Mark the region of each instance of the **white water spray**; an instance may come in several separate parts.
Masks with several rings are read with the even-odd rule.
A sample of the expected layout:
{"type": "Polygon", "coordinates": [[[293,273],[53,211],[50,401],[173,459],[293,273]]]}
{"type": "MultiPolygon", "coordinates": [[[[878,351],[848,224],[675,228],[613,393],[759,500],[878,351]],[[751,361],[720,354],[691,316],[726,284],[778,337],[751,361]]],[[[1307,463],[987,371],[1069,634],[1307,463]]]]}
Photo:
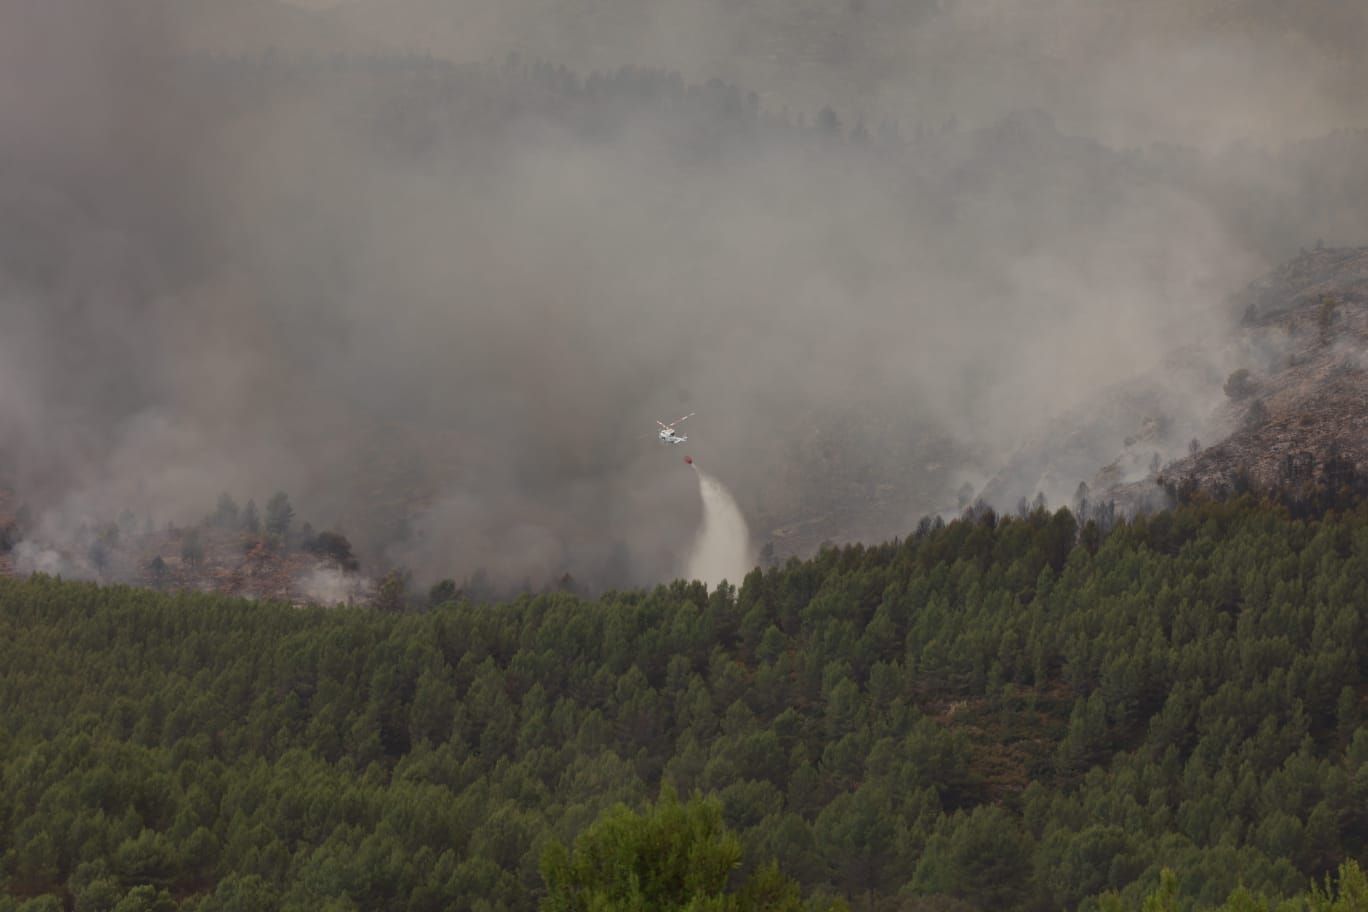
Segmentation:
{"type": "Polygon", "coordinates": [[[737,587],[754,565],[749,533],[745,519],[734,499],[720,482],[691,463],[698,479],[703,506],[703,521],[688,561],[685,577],[702,581],[714,587],[724,579],[737,587]]]}

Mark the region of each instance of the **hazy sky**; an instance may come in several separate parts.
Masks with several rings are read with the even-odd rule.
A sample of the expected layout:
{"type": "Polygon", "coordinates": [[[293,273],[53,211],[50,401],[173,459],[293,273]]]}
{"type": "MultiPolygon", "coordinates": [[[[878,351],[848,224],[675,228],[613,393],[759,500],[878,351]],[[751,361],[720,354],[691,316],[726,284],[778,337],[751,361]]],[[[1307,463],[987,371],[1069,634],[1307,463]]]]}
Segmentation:
{"type": "MultiPolygon", "coordinates": [[[[652,581],[682,570],[701,512],[685,449],[732,489],[758,540],[810,519],[836,534],[895,534],[946,502],[964,479],[982,481],[1052,418],[1152,366],[1172,348],[1222,334],[1224,297],[1302,244],[1362,242],[1361,137],[1241,148],[1239,136],[1295,138],[1359,119],[1358,58],[1342,53],[1364,18],[1331,5],[1123,3],[969,4],[736,5],[359,2],[321,16],[262,3],[19,0],[0,9],[0,437],[22,497],[41,509],[49,535],[126,509],[183,522],[199,518],[223,489],[243,499],[289,490],[302,514],[352,535],[373,567],[398,561],[428,578],[486,568],[504,580],[540,580],[567,570],[597,582],[652,581]],[[476,70],[330,64],[319,50],[428,49],[443,56],[489,63],[476,70]],[[777,124],[783,105],[812,125],[820,102],[834,104],[843,129],[896,115],[901,138],[863,143],[777,124]],[[585,83],[592,67],[630,63],[675,68],[686,78],[585,83]],[[663,448],[653,440],[654,421],[696,410],[686,448],[663,448]],[[529,67],[536,56],[580,70],[573,89],[529,67]],[[712,75],[753,82],[700,89],[712,75]],[[1195,148],[1177,152],[1150,145],[1179,138],[1195,148]]],[[[1183,434],[1205,415],[1212,372],[1196,368],[1161,398],[1183,434]]],[[[1137,406],[1110,412],[1077,464],[1113,459],[1137,406]]]]}

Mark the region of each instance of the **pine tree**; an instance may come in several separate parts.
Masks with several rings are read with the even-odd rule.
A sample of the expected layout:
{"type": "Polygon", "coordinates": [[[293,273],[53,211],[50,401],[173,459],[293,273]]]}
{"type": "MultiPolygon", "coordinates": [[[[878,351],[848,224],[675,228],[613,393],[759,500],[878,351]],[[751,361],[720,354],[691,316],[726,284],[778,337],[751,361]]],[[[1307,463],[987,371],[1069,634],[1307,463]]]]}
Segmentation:
{"type": "Polygon", "coordinates": [[[282,491],[277,491],[268,501],[266,505],[266,528],[269,533],[282,539],[286,537],[294,516],[294,511],[289,502],[288,496],[282,491]]]}
{"type": "Polygon", "coordinates": [[[260,520],[258,510],[254,500],[250,498],[242,512],[241,521],[242,529],[246,532],[254,535],[260,531],[260,520]]]}

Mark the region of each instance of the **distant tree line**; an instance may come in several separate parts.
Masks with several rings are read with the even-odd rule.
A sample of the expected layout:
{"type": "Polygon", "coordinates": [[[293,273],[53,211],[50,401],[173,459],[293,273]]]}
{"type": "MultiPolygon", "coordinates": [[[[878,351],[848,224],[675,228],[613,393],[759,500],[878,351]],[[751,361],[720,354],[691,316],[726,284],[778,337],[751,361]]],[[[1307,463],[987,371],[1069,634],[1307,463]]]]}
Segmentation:
{"type": "MultiPolygon", "coordinates": [[[[693,84],[674,71],[653,66],[628,66],[585,74],[551,62],[510,54],[502,63],[458,64],[422,53],[285,57],[277,54],[186,57],[177,74],[208,110],[222,109],[226,116],[265,101],[346,93],[350,104],[366,114],[375,141],[401,159],[471,161],[463,152],[517,139],[527,121],[545,122],[595,142],[606,142],[649,125],[659,137],[661,153],[688,162],[715,161],[721,153],[747,149],[762,155],[779,150],[829,153],[850,164],[871,184],[899,192],[916,190],[905,202],[916,211],[938,197],[940,187],[963,189],[953,171],[936,171],[956,162],[986,160],[1010,148],[1014,169],[1053,168],[1063,161],[1075,173],[1109,175],[1109,182],[1161,181],[1227,217],[1239,240],[1275,258],[1291,256],[1332,212],[1344,225],[1363,227],[1361,212],[1368,211],[1368,173],[1357,164],[1368,157],[1368,129],[1347,129],[1280,147],[1237,145],[1214,157],[1198,148],[1165,143],[1123,152],[1061,133],[1046,115],[1017,112],[990,126],[971,131],[952,117],[903,125],[889,119],[873,125],[829,107],[807,113],[765,109],[754,91],[717,79],[693,84]],[[908,181],[908,173],[922,173],[924,180],[908,181]]],[[[1332,300],[1320,318],[1323,333],[1337,319],[1332,300]]]]}
{"type": "Polygon", "coordinates": [[[1318,518],[1337,511],[1353,511],[1368,503],[1368,473],[1363,472],[1355,460],[1333,445],[1321,454],[1306,449],[1286,454],[1277,464],[1275,479],[1261,485],[1247,466],[1239,466],[1229,476],[1212,486],[1202,487],[1192,474],[1161,476],[1157,480],[1173,504],[1189,504],[1235,497],[1250,496],[1284,509],[1296,518],[1318,518]]]}

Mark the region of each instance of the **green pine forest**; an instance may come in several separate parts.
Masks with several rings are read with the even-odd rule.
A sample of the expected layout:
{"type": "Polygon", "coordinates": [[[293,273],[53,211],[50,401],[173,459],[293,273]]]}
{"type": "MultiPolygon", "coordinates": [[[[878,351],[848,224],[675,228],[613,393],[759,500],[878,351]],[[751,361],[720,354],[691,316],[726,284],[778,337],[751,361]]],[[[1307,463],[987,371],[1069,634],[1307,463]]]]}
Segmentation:
{"type": "Polygon", "coordinates": [[[903,542],[825,549],[815,558],[751,572],[738,587],[681,582],[587,600],[561,591],[489,606],[457,599],[417,612],[321,609],[31,577],[0,582],[0,910],[365,910],[701,909],[1004,910],[1368,909],[1368,728],[1362,724],[1368,676],[1368,507],[1301,517],[1276,504],[1243,496],[1184,505],[1102,530],[1062,509],[925,522],[903,542]]]}

